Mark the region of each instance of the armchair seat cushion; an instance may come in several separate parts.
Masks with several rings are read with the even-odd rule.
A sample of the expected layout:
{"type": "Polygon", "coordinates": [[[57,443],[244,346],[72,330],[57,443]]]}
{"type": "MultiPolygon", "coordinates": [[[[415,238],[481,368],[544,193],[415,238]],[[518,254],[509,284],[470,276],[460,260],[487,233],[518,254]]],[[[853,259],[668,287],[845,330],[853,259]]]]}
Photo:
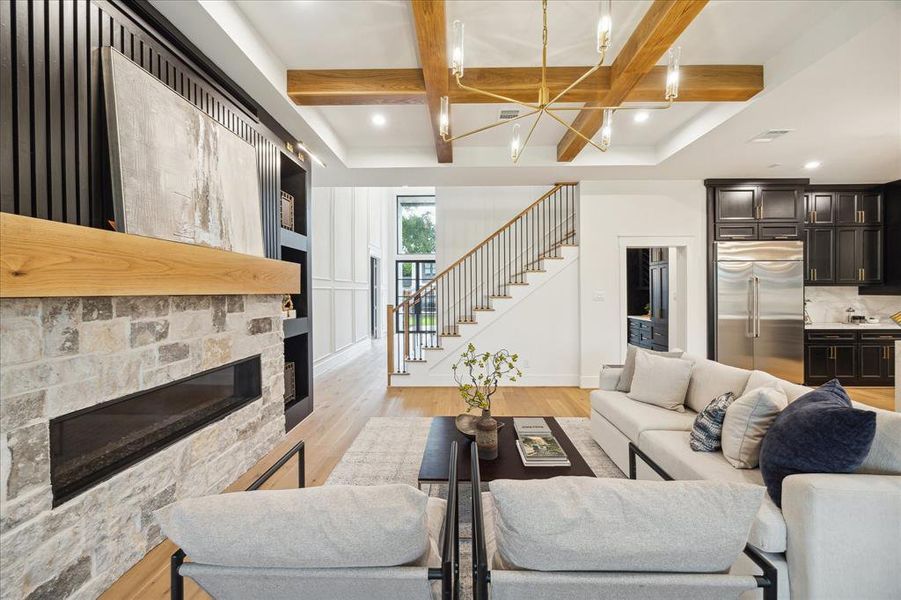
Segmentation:
{"type": "Polygon", "coordinates": [[[667,430],[690,431],[696,415],[694,411],[688,409],[683,412],[679,412],[632,400],[625,393],[612,391],[593,391],[590,395],[592,409],[608,420],[621,432],[632,441],[637,443],[642,432],[650,430],[667,430]]]}
{"type": "MultiPolygon", "coordinates": [[[[163,533],[183,549],[191,560],[197,563],[230,567],[303,568],[383,567],[426,563],[430,549],[428,496],[408,484],[375,486],[331,486],[301,489],[240,492],[181,500],[156,512],[163,533]]],[[[432,520],[444,516],[432,506],[432,520]]]]}
{"type": "MultiPolygon", "coordinates": [[[[763,487],[763,479],[759,469],[735,469],[730,465],[721,452],[696,452],[690,449],[688,432],[670,431],[649,431],[644,433],[638,447],[674,479],[681,480],[705,480],[747,483],[763,487]]],[[[755,547],[766,552],[776,553],[785,551],[787,544],[786,524],[780,509],[775,505],[770,497],[766,496],[752,525],[748,541],[755,547]]]]}

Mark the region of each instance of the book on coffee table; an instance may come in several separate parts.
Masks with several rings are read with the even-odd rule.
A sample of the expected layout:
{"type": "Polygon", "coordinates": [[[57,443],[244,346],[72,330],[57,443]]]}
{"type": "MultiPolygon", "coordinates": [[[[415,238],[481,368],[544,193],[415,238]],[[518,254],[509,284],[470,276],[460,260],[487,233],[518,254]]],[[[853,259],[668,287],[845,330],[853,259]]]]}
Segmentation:
{"type": "Polygon", "coordinates": [[[563,458],[555,457],[527,457],[527,452],[531,452],[530,446],[525,446],[520,440],[516,440],[515,444],[521,458],[523,465],[527,467],[568,467],[572,465],[564,453],[563,458]]]}
{"type": "Polygon", "coordinates": [[[526,435],[543,435],[552,436],[550,428],[547,422],[544,418],[533,418],[515,417],[513,420],[515,433],[519,439],[526,435]]]}
{"type": "MultiPolygon", "coordinates": [[[[567,456],[554,436],[549,431],[545,433],[519,434],[516,444],[524,464],[528,466],[571,466],[567,456]]],[[[514,427],[518,426],[514,422],[514,427]]]]}

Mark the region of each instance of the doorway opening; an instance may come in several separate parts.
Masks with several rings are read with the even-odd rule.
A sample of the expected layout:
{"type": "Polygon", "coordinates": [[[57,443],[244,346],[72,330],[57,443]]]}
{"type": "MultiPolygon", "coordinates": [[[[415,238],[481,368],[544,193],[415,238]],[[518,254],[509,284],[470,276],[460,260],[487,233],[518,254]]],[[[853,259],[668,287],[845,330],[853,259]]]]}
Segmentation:
{"type": "Polygon", "coordinates": [[[668,351],[670,346],[669,333],[669,314],[670,310],[669,285],[669,247],[635,247],[626,249],[626,304],[628,325],[626,335],[628,344],[647,349],[658,351],[668,351]]]}

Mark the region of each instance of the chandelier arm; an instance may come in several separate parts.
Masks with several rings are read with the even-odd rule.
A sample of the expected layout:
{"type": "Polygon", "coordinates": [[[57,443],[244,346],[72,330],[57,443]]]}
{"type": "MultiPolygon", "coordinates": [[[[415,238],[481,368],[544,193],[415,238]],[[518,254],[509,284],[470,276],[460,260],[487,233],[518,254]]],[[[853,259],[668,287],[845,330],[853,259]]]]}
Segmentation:
{"type": "Polygon", "coordinates": [[[597,149],[605,153],[608,147],[599,145],[592,140],[581,132],[568,124],[556,115],[551,112],[545,111],[550,116],[576,135],[597,149]]]}
{"type": "Polygon", "coordinates": [[[543,23],[542,38],[542,48],[541,89],[542,89],[541,96],[542,97],[541,102],[545,102],[546,98],[543,97],[547,84],[546,76],[547,62],[547,47],[548,41],[547,18],[547,0],[542,0],[543,23]]]}
{"type": "Polygon", "coordinates": [[[486,96],[529,108],[536,109],[540,108],[537,104],[525,102],[514,99],[468,86],[462,83],[459,76],[456,76],[456,83],[461,89],[486,96]]]}
{"type": "Polygon", "coordinates": [[[598,62],[595,66],[591,68],[562,91],[555,96],[547,105],[550,105],[555,103],[562,97],[587,78],[599,69],[604,63],[606,52],[605,48],[598,62]]]}
{"type": "Polygon", "coordinates": [[[618,111],[621,110],[665,110],[671,108],[673,104],[673,100],[668,100],[662,106],[658,104],[652,105],[638,105],[626,106],[622,105],[616,106],[592,106],[570,107],[547,107],[546,110],[551,111],[570,111],[593,110],[604,110],[609,109],[618,111]]]}
{"type": "Polygon", "coordinates": [[[519,159],[524,151],[537,125],[544,113],[544,111],[538,111],[538,115],[530,128],[526,137],[514,161],[514,165],[518,163],[519,159]]]}
{"type": "Polygon", "coordinates": [[[539,112],[541,112],[539,108],[530,112],[513,118],[500,121],[491,124],[456,136],[450,137],[441,136],[443,142],[452,142],[502,125],[518,120],[531,116],[539,112]]]}

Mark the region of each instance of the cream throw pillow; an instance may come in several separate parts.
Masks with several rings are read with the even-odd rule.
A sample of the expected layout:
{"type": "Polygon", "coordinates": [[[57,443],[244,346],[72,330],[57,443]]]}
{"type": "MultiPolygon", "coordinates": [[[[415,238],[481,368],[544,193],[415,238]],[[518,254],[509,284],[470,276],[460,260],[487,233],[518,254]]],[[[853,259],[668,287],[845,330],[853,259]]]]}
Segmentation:
{"type": "Polygon", "coordinates": [[[758,467],[761,444],[768,430],[778,415],[787,405],[787,398],[776,381],[768,385],[750,390],[737,399],[727,408],[722,431],[722,450],[726,459],[733,467],[743,469],[753,469],[758,467]]]}
{"type": "Polygon", "coordinates": [[[691,376],[693,364],[689,361],[676,358],[669,358],[639,350],[635,357],[635,372],[631,385],[631,389],[627,395],[631,399],[641,402],[684,413],[684,403],[691,376]]]}

